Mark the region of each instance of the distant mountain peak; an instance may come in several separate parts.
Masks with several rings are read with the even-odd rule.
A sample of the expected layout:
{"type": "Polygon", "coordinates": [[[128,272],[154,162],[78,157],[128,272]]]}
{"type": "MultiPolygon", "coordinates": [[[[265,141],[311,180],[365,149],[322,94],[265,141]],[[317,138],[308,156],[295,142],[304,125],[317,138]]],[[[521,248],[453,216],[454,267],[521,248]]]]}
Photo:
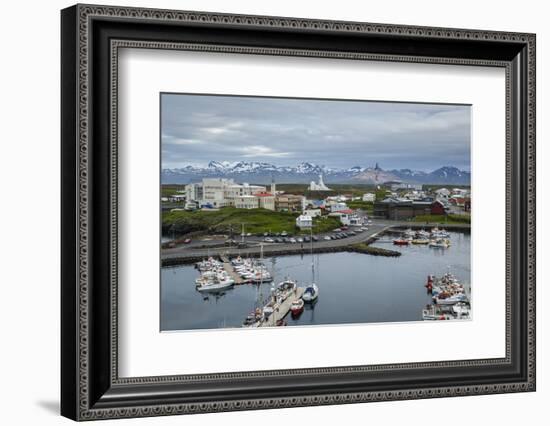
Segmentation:
{"type": "Polygon", "coordinates": [[[187,183],[200,180],[204,177],[222,177],[233,178],[241,182],[270,183],[272,179],[280,183],[308,183],[320,174],[324,177],[325,182],[338,183],[360,183],[379,184],[390,181],[400,181],[408,183],[457,184],[470,184],[470,172],[460,170],[456,167],[447,165],[430,172],[419,171],[406,168],[407,169],[384,170],[377,162],[374,167],[364,167],[357,165],[346,169],[342,168],[331,168],[311,162],[305,161],[293,166],[279,166],[264,162],[244,161],[233,162],[212,160],[204,167],[189,165],[176,168],[162,170],[162,183],[187,183]]]}

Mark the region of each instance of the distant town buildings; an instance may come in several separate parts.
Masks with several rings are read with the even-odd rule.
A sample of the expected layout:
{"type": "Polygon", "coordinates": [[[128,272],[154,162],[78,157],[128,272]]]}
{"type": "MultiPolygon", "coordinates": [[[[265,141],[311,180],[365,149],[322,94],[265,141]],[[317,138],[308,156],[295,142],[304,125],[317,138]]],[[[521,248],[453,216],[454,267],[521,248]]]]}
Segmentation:
{"type": "Polygon", "coordinates": [[[398,182],[394,182],[390,184],[390,189],[393,191],[410,189],[420,191],[423,189],[423,185],[421,184],[407,183],[398,182]]]}
{"type": "Polygon", "coordinates": [[[362,197],[362,201],[365,202],[374,202],[376,198],[376,195],[373,193],[365,193],[362,197]]]}
{"type": "Polygon", "coordinates": [[[311,181],[309,188],[310,191],[331,191],[331,189],[329,188],[324,184],[322,175],[320,173],[319,178],[319,182],[317,183],[313,181],[311,181]]]}

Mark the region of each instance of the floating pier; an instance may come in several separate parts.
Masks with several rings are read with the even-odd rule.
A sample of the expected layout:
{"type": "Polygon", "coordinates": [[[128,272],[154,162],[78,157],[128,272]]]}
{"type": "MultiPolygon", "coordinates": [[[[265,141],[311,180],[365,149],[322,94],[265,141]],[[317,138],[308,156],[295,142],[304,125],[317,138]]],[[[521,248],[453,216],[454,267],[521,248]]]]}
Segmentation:
{"type": "Polygon", "coordinates": [[[268,318],[264,320],[260,323],[259,327],[271,327],[276,326],[278,321],[283,319],[290,311],[291,306],[293,302],[301,298],[303,294],[305,289],[302,287],[297,287],[293,295],[286,298],[281,304],[277,306],[272,314],[268,318]]]}
{"type": "Polygon", "coordinates": [[[235,285],[245,284],[245,281],[235,270],[233,266],[229,260],[225,256],[221,256],[221,261],[222,259],[224,269],[227,273],[234,281],[235,285]]]}

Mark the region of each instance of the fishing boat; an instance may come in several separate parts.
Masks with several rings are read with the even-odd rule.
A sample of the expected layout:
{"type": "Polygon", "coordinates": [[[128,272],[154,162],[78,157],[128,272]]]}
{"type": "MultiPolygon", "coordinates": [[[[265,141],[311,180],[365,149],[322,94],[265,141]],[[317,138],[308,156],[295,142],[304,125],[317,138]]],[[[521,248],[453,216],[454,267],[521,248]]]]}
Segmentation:
{"type": "Polygon", "coordinates": [[[416,232],[416,238],[419,239],[429,239],[430,235],[431,235],[430,232],[428,232],[424,230],[421,230],[416,232]]]}
{"type": "Polygon", "coordinates": [[[468,300],[467,296],[463,293],[458,293],[444,298],[442,292],[438,295],[433,297],[434,302],[439,305],[453,305],[460,302],[467,302],[468,300]]]}
{"type": "Polygon", "coordinates": [[[416,235],[416,232],[414,231],[410,228],[409,228],[403,232],[404,237],[413,239],[416,235]]]}
{"type": "Polygon", "coordinates": [[[411,243],[417,245],[426,245],[430,243],[430,241],[431,240],[422,238],[412,239],[411,243]]]}
{"type": "Polygon", "coordinates": [[[470,315],[470,307],[468,303],[464,302],[459,302],[452,306],[452,311],[456,314],[457,318],[462,319],[469,319],[470,315]]]}
{"type": "Polygon", "coordinates": [[[446,248],[450,247],[450,240],[441,238],[440,238],[429,241],[429,245],[430,247],[439,248],[446,248]]]}
{"type": "Polygon", "coordinates": [[[428,305],[422,312],[422,319],[425,320],[446,320],[453,319],[452,315],[449,314],[442,311],[441,308],[435,305],[428,305]]]}
{"type": "Polygon", "coordinates": [[[197,291],[202,292],[216,292],[224,290],[231,288],[234,284],[234,280],[229,277],[220,279],[219,278],[206,281],[197,287],[197,291]]]}
{"type": "Polygon", "coordinates": [[[292,302],[290,309],[292,315],[296,316],[303,312],[305,303],[303,299],[300,298],[292,302]]]}
{"type": "Polygon", "coordinates": [[[403,246],[409,245],[410,241],[405,239],[394,239],[393,242],[394,245],[403,246]]]}
{"type": "Polygon", "coordinates": [[[431,237],[434,238],[449,238],[450,236],[449,232],[442,228],[442,230],[436,227],[432,229],[431,233],[431,237]]]}

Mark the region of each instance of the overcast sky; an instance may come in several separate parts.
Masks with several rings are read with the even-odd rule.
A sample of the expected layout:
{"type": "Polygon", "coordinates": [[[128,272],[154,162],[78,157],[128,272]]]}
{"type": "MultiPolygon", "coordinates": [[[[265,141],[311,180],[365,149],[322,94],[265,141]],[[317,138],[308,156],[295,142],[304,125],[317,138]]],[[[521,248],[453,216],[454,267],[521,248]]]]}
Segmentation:
{"type": "Polygon", "coordinates": [[[173,168],[188,165],[206,165],[210,161],[253,161],[266,162],[281,166],[292,166],[305,161],[336,168],[348,168],[354,166],[372,167],[377,161],[383,169],[406,168],[428,171],[444,166],[455,166],[464,170],[470,170],[470,106],[452,105],[351,101],[337,101],[201,95],[163,94],[161,98],[162,107],[161,120],[162,168],[173,168]]]}

